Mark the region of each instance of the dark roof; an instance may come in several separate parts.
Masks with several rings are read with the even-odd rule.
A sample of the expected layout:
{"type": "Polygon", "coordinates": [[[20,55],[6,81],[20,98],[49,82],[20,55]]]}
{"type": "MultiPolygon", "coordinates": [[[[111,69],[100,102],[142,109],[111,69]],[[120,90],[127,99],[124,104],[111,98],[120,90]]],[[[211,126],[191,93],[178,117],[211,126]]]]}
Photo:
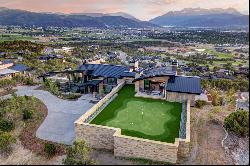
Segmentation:
{"type": "Polygon", "coordinates": [[[92,85],[96,86],[99,85],[100,82],[102,82],[102,80],[91,80],[84,84],[86,86],[92,85]]]}
{"type": "Polygon", "coordinates": [[[173,76],[175,77],[171,77],[166,85],[166,90],[172,92],[186,93],[195,94],[201,94],[202,91],[201,86],[201,79],[198,77],[193,77],[177,76],[173,76]]]}
{"type": "Polygon", "coordinates": [[[11,60],[4,60],[3,59],[2,64],[10,64],[14,62],[11,60]]]}
{"type": "Polygon", "coordinates": [[[89,74],[95,77],[111,77],[115,78],[130,77],[135,77],[135,73],[133,72],[129,72],[130,68],[125,66],[114,65],[102,64],[83,64],[76,70],[81,71],[85,71],[89,74]]]}
{"type": "Polygon", "coordinates": [[[143,72],[139,77],[135,79],[135,81],[139,80],[143,80],[143,79],[155,77],[166,76],[172,76],[176,75],[176,70],[174,69],[170,66],[167,67],[153,68],[151,68],[143,71],[143,72]]]}
{"type": "Polygon", "coordinates": [[[29,70],[28,69],[28,67],[22,64],[15,64],[15,65],[10,68],[10,69],[22,72],[23,71],[29,70]]]}

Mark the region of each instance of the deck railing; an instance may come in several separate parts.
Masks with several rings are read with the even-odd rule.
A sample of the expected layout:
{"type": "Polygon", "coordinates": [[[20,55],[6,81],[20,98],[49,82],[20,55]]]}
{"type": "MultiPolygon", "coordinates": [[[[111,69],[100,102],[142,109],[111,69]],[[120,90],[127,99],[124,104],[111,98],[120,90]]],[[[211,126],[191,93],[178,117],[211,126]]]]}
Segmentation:
{"type": "Polygon", "coordinates": [[[182,106],[181,120],[180,123],[179,138],[184,139],[186,139],[186,129],[187,115],[187,101],[183,101],[182,106]]]}

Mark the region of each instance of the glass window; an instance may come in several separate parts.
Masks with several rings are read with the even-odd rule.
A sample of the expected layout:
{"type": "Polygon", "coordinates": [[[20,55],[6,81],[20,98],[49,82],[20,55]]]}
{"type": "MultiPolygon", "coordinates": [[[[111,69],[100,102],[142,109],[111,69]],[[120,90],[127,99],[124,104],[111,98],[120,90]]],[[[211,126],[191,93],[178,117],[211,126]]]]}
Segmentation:
{"type": "Polygon", "coordinates": [[[150,89],[150,80],[144,80],[144,89],[150,89]]]}

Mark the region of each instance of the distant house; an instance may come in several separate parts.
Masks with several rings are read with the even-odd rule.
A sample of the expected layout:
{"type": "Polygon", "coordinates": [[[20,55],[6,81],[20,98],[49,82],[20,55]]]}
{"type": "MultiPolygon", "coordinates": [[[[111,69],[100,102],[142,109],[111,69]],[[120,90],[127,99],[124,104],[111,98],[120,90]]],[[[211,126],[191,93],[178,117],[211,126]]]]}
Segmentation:
{"type": "Polygon", "coordinates": [[[230,79],[232,80],[235,79],[233,75],[232,71],[225,69],[221,69],[217,71],[216,71],[213,76],[213,79],[219,78],[230,79]]]}
{"type": "Polygon", "coordinates": [[[169,65],[174,65],[178,67],[178,60],[176,59],[170,59],[168,62],[171,64],[169,65]]]}
{"type": "Polygon", "coordinates": [[[113,59],[114,59],[118,57],[118,54],[115,52],[111,52],[110,50],[107,54],[108,59],[112,60],[113,59]]]}
{"type": "Polygon", "coordinates": [[[93,52],[95,50],[99,49],[99,45],[90,45],[92,46],[88,46],[88,50],[89,52],[93,52]]]}
{"type": "Polygon", "coordinates": [[[7,60],[3,61],[0,61],[0,70],[8,68],[12,66],[13,66],[13,61],[7,60]]]}
{"type": "Polygon", "coordinates": [[[206,56],[206,59],[211,60],[215,58],[215,55],[210,54],[206,56]]]}
{"type": "Polygon", "coordinates": [[[65,53],[69,54],[72,53],[72,52],[74,48],[75,47],[63,47],[60,49],[54,49],[54,52],[57,53],[65,53]]]}
{"type": "Polygon", "coordinates": [[[56,59],[64,59],[64,56],[55,54],[48,54],[50,55],[41,56],[38,58],[40,61],[44,61],[56,59]]]}
{"type": "Polygon", "coordinates": [[[0,52],[0,57],[3,57],[7,55],[7,53],[5,52],[0,52]]]}
{"type": "Polygon", "coordinates": [[[239,67],[234,73],[234,75],[244,75],[248,77],[249,77],[249,67],[239,67]]]}
{"type": "MultiPolygon", "coordinates": [[[[0,69],[0,79],[7,78],[11,78],[19,74],[26,74],[27,70],[28,72],[28,67],[24,65],[20,64],[15,64],[11,63],[13,64],[8,64],[8,67],[0,69]]],[[[0,66],[1,68],[1,63],[0,66]]]]}

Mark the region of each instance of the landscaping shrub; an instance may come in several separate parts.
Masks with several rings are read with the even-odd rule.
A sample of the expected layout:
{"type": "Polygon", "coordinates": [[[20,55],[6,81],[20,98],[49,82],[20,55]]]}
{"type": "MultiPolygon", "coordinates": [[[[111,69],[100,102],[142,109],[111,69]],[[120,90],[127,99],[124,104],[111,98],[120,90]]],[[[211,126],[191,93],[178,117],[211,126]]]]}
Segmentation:
{"type": "Polygon", "coordinates": [[[227,117],[225,118],[224,123],[224,127],[229,131],[231,131],[240,136],[248,136],[249,134],[249,112],[245,111],[236,111],[232,113],[227,117]]]}
{"type": "Polygon", "coordinates": [[[212,97],[212,105],[215,106],[221,106],[223,103],[223,98],[220,92],[221,91],[219,91],[215,89],[214,89],[210,91],[210,93],[212,97]]]}
{"type": "Polygon", "coordinates": [[[44,146],[44,152],[46,153],[47,157],[51,157],[55,155],[56,151],[56,149],[55,145],[50,143],[46,143],[44,146]]]}
{"type": "Polygon", "coordinates": [[[63,160],[63,164],[66,165],[93,165],[96,163],[92,160],[91,160],[89,156],[90,152],[90,147],[83,141],[76,141],[69,149],[68,147],[67,153],[67,157],[63,160]]]}
{"type": "Polygon", "coordinates": [[[11,134],[5,132],[1,132],[0,130],[0,152],[3,153],[10,153],[12,149],[11,146],[13,144],[17,141],[16,140],[11,134]]]}
{"type": "Polygon", "coordinates": [[[32,118],[32,116],[34,111],[32,110],[25,109],[24,111],[23,109],[23,120],[33,119],[32,118]]]}
{"type": "Polygon", "coordinates": [[[46,79],[44,83],[45,88],[50,92],[55,95],[57,96],[61,95],[61,91],[60,93],[58,83],[52,81],[48,79],[46,79]]]}
{"type": "Polygon", "coordinates": [[[7,132],[8,132],[12,131],[15,127],[14,123],[11,121],[4,119],[0,119],[0,131],[7,132]]]}
{"type": "Polygon", "coordinates": [[[197,100],[195,104],[195,105],[197,108],[201,108],[206,105],[206,101],[202,100],[197,100]]]}
{"type": "Polygon", "coordinates": [[[11,91],[14,86],[16,86],[16,81],[11,79],[1,79],[0,82],[0,88],[2,88],[7,91],[11,91]]]}
{"type": "Polygon", "coordinates": [[[64,98],[66,98],[70,100],[75,100],[81,97],[81,95],[79,94],[73,94],[71,93],[67,95],[64,95],[64,98]]]}

